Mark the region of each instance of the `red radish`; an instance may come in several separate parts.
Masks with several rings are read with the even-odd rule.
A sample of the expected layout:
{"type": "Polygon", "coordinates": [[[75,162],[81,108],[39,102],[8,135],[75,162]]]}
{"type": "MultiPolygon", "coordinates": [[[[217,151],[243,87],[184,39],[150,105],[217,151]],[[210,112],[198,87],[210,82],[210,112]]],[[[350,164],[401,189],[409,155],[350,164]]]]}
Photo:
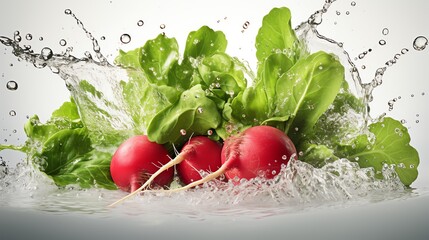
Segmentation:
{"type": "MultiPolygon", "coordinates": [[[[110,170],[112,178],[115,183],[121,190],[133,192],[146,182],[146,180],[162,166],[170,161],[167,150],[162,145],[149,141],[147,136],[139,135],[130,138],[121,144],[114,154],[111,161],[110,170]]],[[[172,182],[174,173],[173,169],[166,169],[156,178],[152,180],[154,184],[162,187],[167,186],[172,182]]]]}
{"type": "Polygon", "coordinates": [[[123,201],[139,192],[148,186],[159,177],[157,176],[163,174],[165,171],[176,165],[179,177],[184,184],[188,184],[201,179],[200,171],[204,171],[208,172],[217,171],[221,165],[221,157],[222,145],[215,141],[205,136],[197,136],[190,139],[182,148],[181,152],[173,159],[169,162],[165,164],[154,173],[150,177],[142,186],[134,190],[128,195],[110,205],[111,206],[123,201]]]}
{"type": "Polygon", "coordinates": [[[213,172],[219,169],[221,165],[221,157],[222,145],[219,143],[208,138],[204,136],[196,136],[189,141],[182,149],[179,155],[183,160],[176,167],[179,177],[184,184],[189,184],[202,178],[200,172],[200,171],[209,172],[213,172]]]}
{"type": "Polygon", "coordinates": [[[181,188],[173,189],[168,192],[174,192],[189,189],[218,177],[223,173],[229,179],[239,178],[250,179],[260,176],[263,174],[265,178],[270,179],[279,174],[282,165],[287,164],[290,159],[296,157],[296,148],[288,136],[280,130],[276,128],[268,126],[256,126],[247,129],[241,133],[226,140],[222,150],[222,166],[216,171],[197,181],[191,183],[181,188]]]}

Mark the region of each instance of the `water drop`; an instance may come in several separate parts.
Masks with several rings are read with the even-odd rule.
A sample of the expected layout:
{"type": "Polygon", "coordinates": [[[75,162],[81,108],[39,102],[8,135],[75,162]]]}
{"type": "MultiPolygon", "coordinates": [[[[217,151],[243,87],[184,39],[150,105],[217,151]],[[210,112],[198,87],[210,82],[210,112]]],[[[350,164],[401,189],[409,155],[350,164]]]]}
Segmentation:
{"type": "Polygon", "coordinates": [[[364,65],[361,66],[362,69],[366,69],[366,66],[364,65]]]}
{"type": "Polygon", "coordinates": [[[43,41],[45,39],[43,37],[39,37],[39,41],[43,41]]]}
{"type": "Polygon", "coordinates": [[[402,119],[400,122],[403,124],[407,123],[405,119],[402,119]]]}
{"type": "Polygon", "coordinates": [[[139,20],[137,23],[137,25],[141,27],[142,26],[144,25],[144,21],[143,20],[139,20]]]}
{"type": "Polygon", "coordinates": [[[348,11],[346,11],[346,15],[349,15],[351,13],[348,11]]]}
{"type": "Polygon", "coordinates": [[[413,46],[415,50],[420,51],[424,50],[428,44],[428,40],[427,38],[423,36],[420,36],[416,38],[413,43],[413,46]]]}
{"type": "Polygon", "coordinates": [[[250,23],[251,22],[247,21],[243,24],[242,28],[243,26],[243,29],[247,29],[249,27],[250,23]]]}
{"type": "Polygon", "coordinates": [[[185,129],[181,129],[180,132],[181,135],[184,136],[185,136],[187,132],[186,131],[185,129]]]}
{"type": "Polygon", "coordinates": [[[339,15],[342,13],[340,11],[336,11],[336,14],[339,15]]]}
{"type": "Polygon", "coordinates": [[[101,40],[105,40],[107,38],[105,36],[101,36],[100,39],[101,40]]]}
{"type": "Polygon", "coordinates": [[[419,123],[419,120],[414,121],[417,123],[419,123]]]}
{"type": "Polygon", "coordinates": [[[389,33],[389,29],[387,28],[383,28],[382,33],[384,35],[388,35],[389,33]]]}
{"type": "Polygon", "coordinates": [[[14,110],[10,110],[12,111],[9,111],[9,115],[12,116],[16,116],[16,112],[14,110]]]}
{"type": "Polygon", "coordinates": [[[166,27],[166,25],[165,24],[161,24],[160,27],[160,29],[165,29],[166,27]]]}
{"type": "Polygon", "coordinates": [[[17,42],[21,42],[22,38],[19,34],[18,34],[14,36],[14,40],[17,42]]]}
{"type": "Polygon", "coordinates": [[[197,110],[198,113],[203,113],[203,111],[204,111],[202,107],[198,107],[197,110]]]}
{"type": "Polygon", "coordinates": [[[380,40],[379,41],[379,45],[383,46],[386,45],[386,41],[382,39],[380,40]]]}
{"type": "Polygon", "coordinates": [[[47,60],[51,59],[53,55],[53,53],[51,49],[47,47],[44,47],[41,51],[41,55],[39,55],[43,58],[42,59],[46,61],[47,60]]]}
{"type": "Polygon", "coordinates": [[[62,46],[66,46],[67,43],[65,39],[61,39],[59,42],[60,45],[62,46]]]}
{"type": "Polygon", "coordinates": [[[32,35],[31,34],[27,34],[26,37],[27,40],[32,40],[32,35]]]}
{"type": "Polygon", "coordinates": [[[63,12],[67,15],[71,15],[72,13],[73,12],[69,9],[67,9],[63,12]]]}
{"type": "Polygon", "coordinates": [[[124,44],[128,44],[131,40],[131,36],[128,34],[122,34],[120,38],[120,41],[124,44]]]}
{"type": "Polygon", "coordinates": [[[287,160],[287,155],[283,155],[282,158],[282,160],[287,160]]]}
{"type": "Polygon", "coordinates": [[[6,85],[7,89],[13,91],[17,90],[18,89],[18,85],[17,82],[16,82],[12,80],[10,81],[8,81],[6,85]]]}
{"type": "Polygon", "coordinates": [[[352,1],[351,4],[351,6],[356,6],[356,2],[354,1],[352,1]]]}
{"type": "Polygon", "coordinates": [[[403,48],[401,51],[401,54],[406,54],[409,50],[407,48],[403,48]]]}
{"type": "Polygon", "coordinates": [[[213,133],[213,130],[208,130],[207,133],[210,137],[213,133]]]}

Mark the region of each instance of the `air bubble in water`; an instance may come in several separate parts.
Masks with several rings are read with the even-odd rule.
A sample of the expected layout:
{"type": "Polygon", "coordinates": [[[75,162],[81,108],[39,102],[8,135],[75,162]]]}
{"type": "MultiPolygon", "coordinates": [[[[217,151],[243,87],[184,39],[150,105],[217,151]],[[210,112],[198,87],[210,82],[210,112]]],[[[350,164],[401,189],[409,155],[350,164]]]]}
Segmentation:
{"type": "Polygon", "coordinates": [[[13,91],[17,90],[18,89],[18,85],[15,81],[11,80],[12,81],[8,81],[6,85],[7,89],[13,91]]]}
{"type": "Polygon", "coordinates": [[[101,36],[100,39],[101,40],[105,40],[107,38],[105,36],[101,36]]]}
{"type": "Polygon", "coordinates": [[[213,130],[208,130],[207,133],[210,137],[213,133],[213,130]]]}
{"type": "Polygon", "coordinates": [[[161,24],[160,27],[160,29],[165,29],[166,27],[166,25],[165,24],[161,24]]]}
{"type": "Polygon", "coordinates": [[[384,35],[388,35],[389,33],[389,29],[388,28],[384,28],[382,31],[383,36],[384,35]]]}
{"type": "Polygon", "coordinates": [[[414,49],[418,51],[421,51],[425,49],[428,44],[428,39],[426,37],[422,36],[419,36],[414,40],[413,45],[414,49]]]}
{"type": "Polygon", "coordinates": [[[187,132],[186,131],[185,129],[181,129],[180,132],[181,135],[184,136],[185,136],[187,132]]]}
{"type": "Polygon", "coordinates": [[[10,110],[12,111],[9,111],[9,115],[12,116],[16,116],[16,112],[14,110],[10,110]]]}
{"type": "Polygon", "coordinates": [[[43,60],[48,60],[52,58],[53,54],[52,50],[50,48],[46,47],[44,47],[41,51],[41,55],[39,56],[41,56],[43,60]]]}
{"type": "Polygon", "coordinates": [[[59,42],[60,45],[62,46],[66,46],[67,43],[65,39],[61,39],[59,42]]]}
{"type": "Polygon", "coordinates": [[[356,2],[354,1],[352,1],[351,4],[351,6],[356,6],[356,2]]]}
{"type": "Polygon", "coordinates": [[[63,12],[67,15],[71,15],[72,13],[73,12],[69,9],[67,9],[63,12]]]}
{"type": "Polygon", "coordinates": [[[139,20],[137,23],[137,25],[141,27],[142,26],[144,25],[144,21],[143,20],[139,20]]]}
{"type": "Polygon", "coordinates": [[[383,46],[386,45],[386,41],[382,39],[380,40],[379,41],[379,45],[383,46]]]}
{"type": "Polygon", "coordinates": [[[128,34],[122,34],[120,38],[120,41],[124,44],[128,44],[131,40],[131,36],[128,34]]]}
{"type": "Polygon", "coordinates": [[[43,41],[45,39],[43,37],[39,37],[39,41],[43,41]]]}
{"type": "Polygon", "coordinates": [[[32,40],[32,35],[31,34],[27,34],[26,37],[27,40],[32,40]]]}

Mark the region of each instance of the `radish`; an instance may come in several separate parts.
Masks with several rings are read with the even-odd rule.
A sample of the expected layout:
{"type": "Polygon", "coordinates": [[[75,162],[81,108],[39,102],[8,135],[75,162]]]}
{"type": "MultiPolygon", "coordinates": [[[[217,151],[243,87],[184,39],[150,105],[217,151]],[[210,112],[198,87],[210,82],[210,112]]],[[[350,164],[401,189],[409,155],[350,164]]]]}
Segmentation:
{"type": "MultiPolygon", "coordinates": [[[[283,132],[276,128],[268,126],[256,126],[247,129],[238,135],[229,138],[225,141],[221,154],[222,166],[216,171],[197,181],[195,181],[183,187],[165,191],[174,192],[184,190],[194,187],[214,179],[224,174],[228,180],[242,179],[250,179],[261,176],[261,175],[267,179],[271,179],[278,175],[283,164],[287,164],[289,160],[296,157],[296,148],[288,136],[283,132]]],[[[233,183],[239,183],[237,180],[233,183]]]]}
{"type": "Polygon", "coordinates": [[[201,179],[201,171],[210,172],[218,170],[221,165],[221,157],[222,145],[219,143],[205,136],[197,136],[190,139],[182,148],[181,152],[172,160],[165,164],[154,173],[150,177],[143,185],[138,188],[133,190],[130,194],[110,205],[110,207],[134,195],[144,189],[157,179],[159,175],[163,174],[167,170],[176,165],[179,178],[183,183],[188,184],[201,179]]]}
{"type": "MultiPolygon", "coordinates": [[[[139,135],[130,138],[121,144],[112,157],[110,167],[110,171],[113,181],[121,190],[133,192],[146,182],[146,180],[162,166],[169,162],[170,158],[167,151],[164,146],[148,140],[147,136],[139,135]]],[[[153,184],[163,187],[167,186],[172,182],[174,173],[173,169],[169,169],[167,168],[153,180],[153,184]]]]}

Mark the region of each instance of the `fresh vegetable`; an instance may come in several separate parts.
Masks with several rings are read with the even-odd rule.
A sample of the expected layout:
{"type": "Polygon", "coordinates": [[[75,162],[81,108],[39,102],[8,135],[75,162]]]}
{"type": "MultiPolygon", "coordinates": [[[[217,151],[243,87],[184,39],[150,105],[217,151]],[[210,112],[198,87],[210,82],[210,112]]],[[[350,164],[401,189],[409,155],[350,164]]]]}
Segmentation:
{"type": "MultiPolygon", "coordinates": [[[[110,172],[113,180],[118,187],[123,190],[132,192],[141,187],[147,180],[153,174],[162,166],[168,163],[170,159],[168,152],[163,146],[148,140],[147,136],[142,135],[138,135],[130,138],[120,145],[114,154],[111,161],[110,168],[110,172]]],[[[172,168],[168,168],[153,179],[153,183],[161,187],[168,186],[172,181],[174,172],[172,168]]]]}
{"type": "Polygon", "coordinates": [[[189,140],[184,146],[181,151],[179,155],[183,160],[176,165],[177,172],[180,179],[184,184],[188,184],[201,179],[201,175],[203,172],[208,173],[217,171],[221,165],[221,157],[222,145],[218,142],[212,140],[207,137],[203,136],[196,136],[189,140]]]}
{"type": "Polygon", "coordinates": [[[256,177],[263,177],[270,180],[280,173],[282,166],[287,164],[289,160],[297,158],[297,153],[293,143],[283,132],[276,128],[268,126],[256,126],[247,129],[243,132],[226,140],[222,149],[221,157],[222,161],[222,166],[216,171],[197,181],[195,181],[181,188],[173,189],[169,191],[174,192],[184,190],[191,188],[216,178],[223,174],[230,180],[248,179],[249,180],[256,177]]]}
{"type": "MultiPolygon", "coordinates": [[[[222,145],[216,141],[212,140],[205,136],[197,136],[190,139],[183,147],[180,153],[172,160],[161,167],[154,173],[138,188],[132,190],[132,193],[110,205],[110,207],[136,194],[148,186],[159,177],[159,175],[163,174],[174,166],[176,166],[179,178],[183,183],[188,184],[201,179],[201,174],[204,172],[208,173],[219,170],[221,163],[221,157],[222,145]]],[[[120,171],[119,174],[123,174],[120,171]]]]}
{"type": "MultiPolygon", "coordinates": [[[[114,152],[120,143],[134,135],[146,135],[149,141],[171,151],[171,146],[183,146],[193,136],[207,136],[214,141],[225,142],[223,154],[224,163],[215,173],[225,172],[228,179],[239,178],[251,178],[262,173],[269,178],[279,171],[278,165],[283,159],[283,152],[289,159],[294,152],[299,152],[299,160],[319,167],[342,158],[358,162],[361,168],[374,168],[377,177],[382,178],[381,171],[386,164],[395,165],[398,176],[405,186],[409,186],[417,178],[419,159],[418,153],[410,144],[410,137],[407,130],[399,121],[386,117],[380,120],[363,119],[366,106],[363,100],[353,95],[345,79],[345,69],[335,55],[322,51],[310,52],[306,45],[305,36],[297,36],[291,25],[291,14],[288,8],[273,8],[264,18],[255,40],[256,56],[258,62],[256,74],[246,67],[245,63],[227,54],[227,40],[223,33],[205,26],[189,33],[184,50],[180,54],[177,40],[161,34],[141,47],[127,52],[121,51],[115,61],[116,65],[127,70],[129,79],[120,82],[115,88],[119,94],[117,106],[103,98],[103,93],[84,79],[74,85],[72,100],[59,108],[46,123],[41,123],[36,116],[32,117],[24,127],[29,140],[21,147],[1,145],[0,149],[13,149],[27,152],[29,160],[38,168],[52,178],[58,186],[77,184],[82,187],[98,187],[116,189],[110,174],[109,166],[114,152]],[[277,129],[265,131],[274,134],[276,140],[272,139],[253,129],[277,129]],[[267,149],[273,141],[278,141],[278,151],[267,149]],[[254,158],[251,154],[264,156],[270,152],[274,155],[263,159],[254,158]],[[117,115],[130,117],[125,121],[118,121],[117,115]],[[122,114],[109,114],[111,109],[122,114]],[[292,151],[290,139],[297,150],[292,151]],[[101,105],[92,102],[100,101],[101,105]]],[[[159,158],[150,158],[149,162],[156,163],[158,168],[173,163],[162,154],[159,158]]],[[[137,174],[130,189],[136,189],[141,174],[137,174]]],[[[208,179],[204,178],[189,184],[195,186],[208,179]]]]}

